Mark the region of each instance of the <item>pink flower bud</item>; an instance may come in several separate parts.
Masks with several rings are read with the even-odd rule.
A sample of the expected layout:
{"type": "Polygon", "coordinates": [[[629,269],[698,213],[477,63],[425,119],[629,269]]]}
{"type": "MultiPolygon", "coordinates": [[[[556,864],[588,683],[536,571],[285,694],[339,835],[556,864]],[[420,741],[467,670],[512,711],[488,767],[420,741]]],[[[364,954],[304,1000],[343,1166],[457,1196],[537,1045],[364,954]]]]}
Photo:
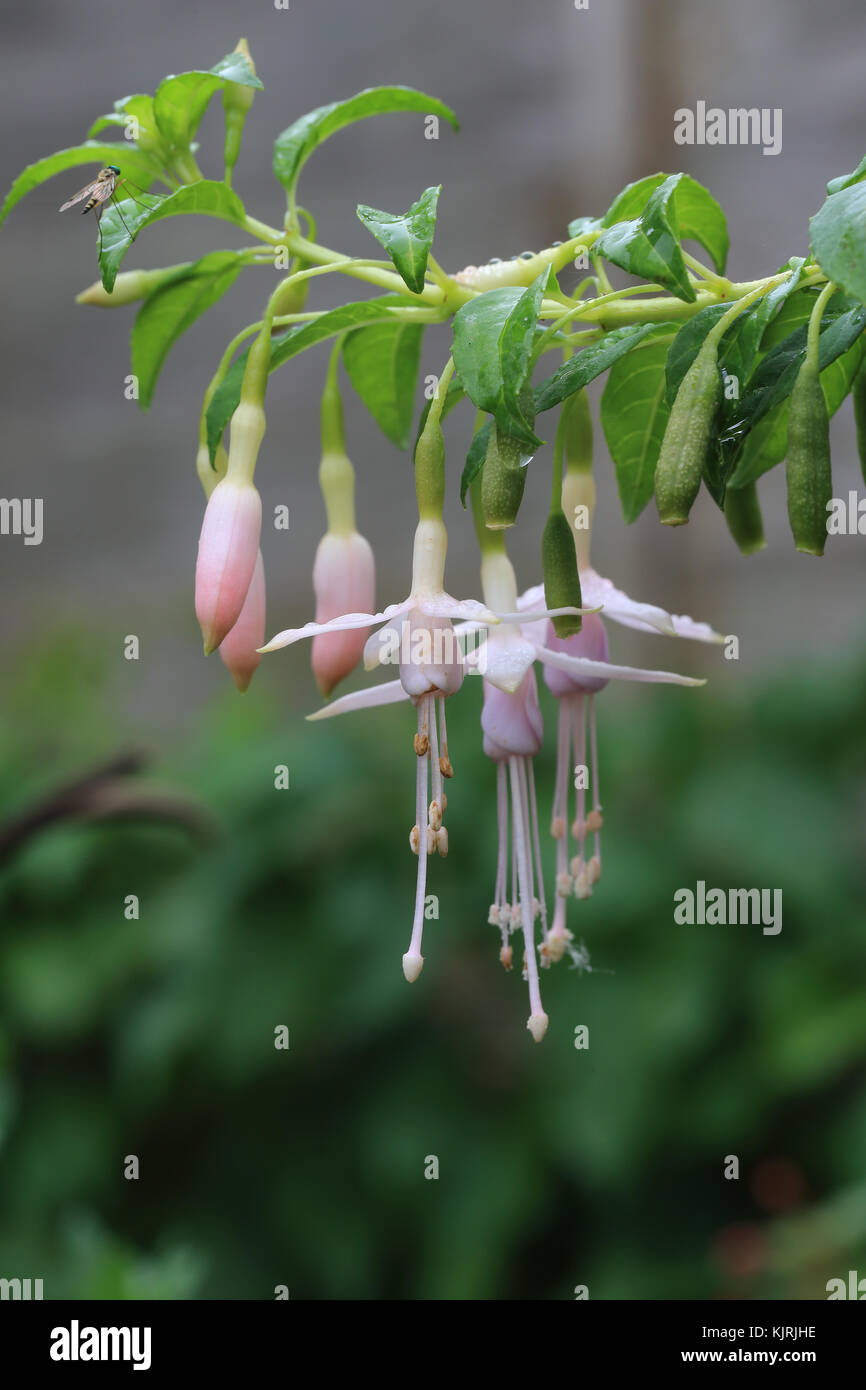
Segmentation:
{"type": "Polygon", "coordinates": [[[239,618],[253,576],[261,531],[261,499],[253,483],[235,481],[228,475],[218,483],[208,501],[200,535],[195,579],[195,609],[202,630],[206,655],[218,647],[239,618]]]}
{"type": "MultiPolygon", "coordinates": [[[[603,662],[609,660],[609,650],[606,630],[601,618],[596,614],[584,614],[581,631],[573,636],[564,639],[556,638],[552,623],[549,623],[545,645],[552,650],[565,653],[570,656],[603,662]]],[[[558,698],[578,694],[592,694],[604,689],[608,682],[607,678],[595,677],[576,677],[562,670],[545,664],[544,669],[544,680],[551,693],[558,698]]]]}
{"type": "MultiPolygon", "coordinates": [[[[321,623],[352,613],[371,613],[375,611],[375,564],[372,550],[366,539],[356,532],[345,535],[328,533],[320,541],[314,562],[313,583],[317,602],[315,620],[321,623]]],[[[313,672],[323,696],[329,696],[337,684],[352,672],[361,658],[369,627],[316,635],[313,640],[311,658],[313,672]]]]}
{"type": "Polygon", "coordinates": [[[238,620],[223,640],[219,649],[220,655],[240,691],[245,692],[249,686],[253,675],[261,660],[259,649],[265,643],[265,603],[266,593],[263,561],[260,549],[257,555],[252,579],[238,620]]]}
{"type": "Polygon", "coordinates": [[[539,705],[536,677],[530,668],[515,692],[511,695],[484,680],[484,701],[481,719],[483,734],[483,748],[486,755],[497,761],[513,756],[534,756],[540,752],[543,740],[543,719],[539,705]]]}

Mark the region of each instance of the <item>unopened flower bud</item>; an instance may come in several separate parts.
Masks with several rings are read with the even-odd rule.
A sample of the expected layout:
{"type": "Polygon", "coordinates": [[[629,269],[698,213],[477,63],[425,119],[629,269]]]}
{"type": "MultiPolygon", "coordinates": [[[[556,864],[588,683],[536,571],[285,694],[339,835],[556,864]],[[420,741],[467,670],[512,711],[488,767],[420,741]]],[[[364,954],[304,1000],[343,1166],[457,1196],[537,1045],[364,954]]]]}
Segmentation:
{"type": "Polygon", "coordinates": [[[202,630],[206,655],[218,647],[237,622],[249,590],[257,558],[261,527],[261,501],[258,491],[251,482],[237,481],[229,474],[216,485],[207,504],[199,541],[195,586],[195,609],[202,630]]]}
{"type": "Polygon", "coordinates": [[[161,285],[181,275],[191,263],[186,263],[162,269],[140,270],[118,273],[112,292],[108,294],[100,279],[76,296],[76,303],[108,308],[117,307],[139,301],[145,298],[161,285]]]}
{"type": "Polygon", "coordinates": [[[239,618],[219,646],[220,655],[240,691],[245,693],[261,660],[260,649],[265,643],[265,577],[262,557],[260,549],[257,555],[252,579],[239,618]]]}
{"type": "MultiPolygon", "coordinates": [[[[313,583],[316,599],[316,622],[322,623],[351,612],[374,612],[375,584],[375,563],[372,549],[364,537],[354,531],[348,534],[326,534],[319,543],[314,564],[313,583]]],[[[361,658],[369,629],[361,628],[316,635],[313,640],[311,658],[313,672],[323,696],[329,696],[337,684],[353,671],[361,658]]]]}

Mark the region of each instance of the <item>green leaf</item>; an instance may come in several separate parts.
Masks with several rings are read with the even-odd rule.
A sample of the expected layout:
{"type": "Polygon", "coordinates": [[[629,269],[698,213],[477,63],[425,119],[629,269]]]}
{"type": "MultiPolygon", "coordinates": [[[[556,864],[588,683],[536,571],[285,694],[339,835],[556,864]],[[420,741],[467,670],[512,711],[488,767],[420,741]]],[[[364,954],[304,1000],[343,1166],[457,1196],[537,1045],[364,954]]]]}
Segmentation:
{"type": "Polygon", "coordinates": [[[292,197],[301,167],[317,147],[326,139],[344,127],[358,120],[380,114],[402,111],[416,111],[445,118],[456,131],[460,127],[452,110],[439,100],[412,88],[403,86],[386,86],[366,89],[348,99],[328,104],[306,114],[281,133],[275,143],[273,161],[274,175],[292,197]]]}
{"type": "Polygon", "coordinates": [[[99,258],[104,288],[110,293],[114,285],[117,273],[131,242],[142,228],[166,217],[183,214],[199,214],[216,217],[242,226],[246,215],[241,199],[222,182],[202,180],[161,198],[159,203],[147,209],[131,200],[124,200],[121,212],[109,204],[102,218],[102,252],[99,258]]]}
{"type": "Polygon", "coordinates": [[[811,248],[827,277],[862,302],[866,302],[866,237],[863,232],[866,221],[866,183],[858,182],[830,195],[820,210],[810,221],[811,248]]]}
{"type": "Polygon", "coordinates": [[[865,155],[856,168],[849,174],[837,177],[829,181],[827,185],[827,193],[831,195],[857,183],[866,178],[866,157],[865,155]]]}
{"type": "Polygon", "coordinates": [[[684,175],[673,175],[663,181],[652,193],[640,217],[629,221],[619,221],[608,229],[594,244],[592,250],[629,273],[664,286],[685,302],[694,302],[696,295],[688,276],[679,241],[680,235],[674,195],[684,175]]]}
{"type": "Polygon", "coordinates": [[[678,180],[672,196],[680,237],[695,240],[708,251],[718,274],[724,272],[729,243],[726,219],[722,207],[705,187],[688,175],[667,176],[661,172],[628,185],[617,197],[603,220],[603,226],[610,227],[618,222],[635,219],[643,214],[653,193],[672,178],[678,180]]]}
{"type": "Polygon", "coordinates": [[[787,278],[759,299],[738,316],[725,334],[721,362],[729,376],[736,376],[741,388],[745,388],[753,373],[768,326],[777,316],[786,302],[799,284],[805,262],[804,258],[792,257],[789,263],[792,271],[787,278]]]}
{"type": "Polygon", "coordinates": [[[0,224],[20,200],[35,188],[56,175],[78,166],[87,165],[102,167],[110,163],[115,164],[143,189],[159,175],[159,169],[150,158],[128,142],[106,142],[89,140],[81,145],[57,152],[27,167],[14,182],[0,210],[0,224]]]}
{"type": "MultiPolygon", "coordinates": [[[[755,371],[750,388],[740,401],[738,416],[740,423],[750,428],[780,401],[790,394],[806,353],[807,325],[803,324],[764,358],[755,371]]],[[[866,327],[866,307],[859,306],[832,317],[824,317],[818,348],[819,366],[822,370],[851,347],[866,327]]]]}
{"type": "Polygon", "coordinates": [[[535,331],[547,276],[546,268],[528,288],[505,287],[479,295],[460,307],[454,319],[453,355],[456,369],[467,393],[477,408],[493,414],[501,430],[533,448],[540,444],[532,428],[532,421],[527,419],[521,394],[531,369],[535,331]]]}
{"type": "Polygon", "coordinates": [[[672,406],[682,381],[695,359],[705,339],[715,324],[731,308],[730,304],[709,305],[701,310],[679,329],[670,347],[666,363],[666,396],[668,405],[672,406]]]}
{"type": "MultiPolygon", "coordinates": [[[[403,306],[411,302],[407,296],[385,295],[373,300],[350,303],[325,313],[311,322],[292,326],[282,333],[273,335],[270,365],[271,372],[304,350],[331,337],[377,320],[391,322],[390,308],[403,306]]],[[[208,444],[212,460],[224,430],[239,402],[241,385],[249,350],[248,346],[234,362],[214,395],[207,412],[208,444]]]]}
{"type": "MultiPolygon", "coordinates": [[[[729,487],[738,488],[745,487],[783,460],[787,451],[787,430],[790,398],[780,401],[766,413],[748,433],[737,461],[736,470],[728,483],[729,487]]],[[[866,340],[861,336],[847,351],[834,358],[821,372],[821,383],[827,405],[828,414],[832,416],[850,392],[855,377],[866,356],[866,340]]]]}
{"type": "Polygon", "coordinates": [[[352,385],[387,437],[400,449],[408,448],[418,377],[423,325],[410,324],[396,320],[378,323],[349,332],[344,342],[342,353],[346,370],[352,385]]]}
{"type": "MultiPolygon", "coordinates": [[[[584,348],[560,367],[534,390],[534,406],[536,414],[551,409],[609,368],[634,349],[646,336],[660,332],[658,325],[634,325],[614,330],[601,342],[584,348]]],[[[474,436],[468,453],[461,480],[461,499],[465,506],[465,497],[471,483],[484,462],[491,427],[488,421],[474,436]]],[[[669,336],[671,330],[665,324],[660,330],[669,336]]]]}
{"type": "Polygon", "coordinates": [[[649,334],[658,330],[655,324],[629,326],[611,331],[601,342],[585,347],[558,368],[554,374],[535,389],[535,407],[537,412],[546,411],[584,387],[593,379],[614,365],[620,358],[628,353],[649,334]]]}
{"type": "Polygon", "coordinates": [[[601,219],[586,216],[573,219],[568,226],[568,238],[572,239],[581,235],[587,231],[599,229],[604,225],[601,219]]]}
{"type": "Polygon", "coordinates": [[[418,294],[423,290],[429,252],[434,237],[437,203],[441,186],[427,188],[404,215],[392,215],[364,205],[357,205],[357,216],[372,234],[387,251],[395,266],[410,290],[418,294]]]}
{"type": "Polygon", "coordinates": [[[131,337],[131,367],[139,382],[139,405],[146,410],[151,402],[157,378],[173,343],[222,296],[234,281],[244,264],[242,256],[233,251],[218,251],[209,254],[179,272],[177,276],[162,284],[147,298],[137,314],[131,337]]]}
{"type": "Polygon", "coordinates": [[[671,338],[660,334],[641,344],[634,354],[615,362],[601,399],[601,420],[608,446],[615,465],[617,481],[624,516],[627,523],[635,520],[653,494],[654,476],[662,439],[670,411],[666,397],[665,365],[671,338]]]}
{"type": "Polygon", "coordinates": [[[230,82],[260,90],[264,86],[255,74],[249,61],[242,53],[233,52],[222,59],[209,70],[194,70],[166,77],[159,85],[153,98],[153,110],[159,130],[170,146],[177,148],[188,146],[198,128],[211,96],[230,82]]]}
{"type": "Polygon", "coordinates": [[[461,479],[460,494],[462,504],[466,506],[466,497],[470,486],[484,464],[492,427],[492,421],[488,420],[474,435],[467,455],[461,479]]]}

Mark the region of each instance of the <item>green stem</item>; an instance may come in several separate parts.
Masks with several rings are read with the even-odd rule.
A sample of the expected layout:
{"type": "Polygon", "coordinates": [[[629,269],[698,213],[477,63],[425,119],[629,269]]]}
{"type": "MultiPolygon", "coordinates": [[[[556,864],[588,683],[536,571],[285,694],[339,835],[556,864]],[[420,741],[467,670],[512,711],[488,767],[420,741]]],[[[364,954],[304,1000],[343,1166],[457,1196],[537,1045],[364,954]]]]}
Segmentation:
{"type": "Polygon", "coordinates": [[[821,322],[825,305],[836,289],[834,282],[828,282],[817,299],[811,313],[807,333],[807,341],[806,360],[812,368],[817,370],[818,364],[818,352],[821,322]]]}

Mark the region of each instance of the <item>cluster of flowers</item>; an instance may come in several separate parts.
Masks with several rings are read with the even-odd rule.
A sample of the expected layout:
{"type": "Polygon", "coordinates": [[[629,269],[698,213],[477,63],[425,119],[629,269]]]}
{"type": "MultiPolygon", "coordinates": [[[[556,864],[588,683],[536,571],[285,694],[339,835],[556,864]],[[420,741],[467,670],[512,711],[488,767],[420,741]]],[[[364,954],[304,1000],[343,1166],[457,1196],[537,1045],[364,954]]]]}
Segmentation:
{"type": "Polygon", "coordinates": [[[569,956],[576,967],[589,969],[589,956],[566,925],[567,900],[587,898],[601,879],[601,814],[594,698],[612,679],[700,686],[702,681],[668,672],[627,667],[610,662],[605,618],[644,631],[709,642],[724,640],[707,625],[631,599],[591,568],[589,538],[595,495],[592,476],[582,463],[562,476],[562,512],[580,524],[570,531],[583,606],[549,607],[543,583],[520,595],[502,531],[485,526],[479,488],[473,487],[473,508],[481,550],[482,600],[452,598],[444,588],[447,532],[442,517],[441,383],[414,457],[419,508],[409,597],[376,612],[373,551],[354,525],[354,472],[342,442],[342,416],[333,397],[329,421],[323,405],[323,455],[319,474],[330,526],[318,547],[313,576],[317,604],[315,621],[279,633],[264,645],[264,579],[259,548],[261,506],[248,461],[263,437],[264,411],[243,398],[232,422],[229,452],[208,501],[200,538],[196,579],[196,609],[207,651],[217,648],[243,690],[263,654],[312,638],[312,668],[325,698],[362,661],[367,671],[396,664],[398,678],[346,695],[310,716],[316,720],[371,706],[409,701],[417,708],[415,816],[408,841],[419,862],[411,939],[402,960],[406,981],[415,982],[423,968],[422,944],[428,856],[448,854],[445,783],[454,775],[448,749],[445,708],[470,672],[483,678],[483,750],[496,766],[498,858],[489,922],[499,930],[501,964],[513,968],[512,933],[522,933],[522,971],[529,988],[529,1032],[539,1042],[549,1025],[540,994],[540,971],[569,956]],[[536,678],[537,665],[558,705],[556,784],[550,830],[556,842],[555,908],[548,919],[533,763],[543,744],[543,724],[536,678]],[[580,631],[558,637],[553,623],[565,614],[576,618],[580,631]]]}

